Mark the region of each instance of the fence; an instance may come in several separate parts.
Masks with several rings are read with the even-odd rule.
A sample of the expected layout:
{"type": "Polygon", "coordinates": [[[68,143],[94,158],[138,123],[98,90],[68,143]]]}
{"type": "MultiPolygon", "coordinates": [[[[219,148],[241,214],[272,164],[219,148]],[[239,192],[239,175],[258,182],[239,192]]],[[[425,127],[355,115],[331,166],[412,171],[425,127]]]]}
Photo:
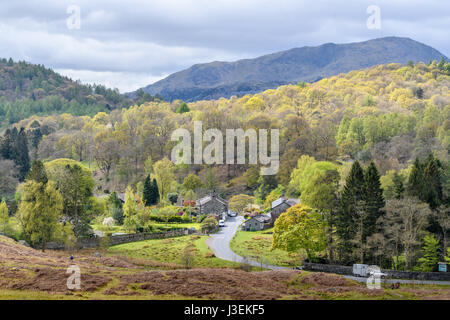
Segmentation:
{"type": "MultiPolygon", "coordinates": [[[[194,230],[183,228],[185,229],[178,229],[165,232],[153,233],[141,233],[131,234],[117,235],[113,235],[109,237],[109,246],[121,244],[141,241],[155,239],[161,239],[170,238],[193,234],[198,234],[199,232],[194,230]]],[[[89,238],[82,238],[78,239],[75,246],[77,249],[90,248],[95,248],[100,246],[102,237],[94,236],[89,238]]],[[[46,245],[46,249],[57,250],[65,249],[65,245],[61,243],[50,242],[46,245]]]]}
{"type": "MultiPolygon", "coordinates": [[[[440,281],[450,281],[450,272],[410,272],[391,270],[380,270],[384,273],[388,275],[388,278],[398,279],[417,280],[440,281]]],[[[344,275],[353,275],[353,268],[349,266],[331,265],[311,263],[303,262],[303,269],[309,271],[314,271],[339,274],[344,275]]]]}

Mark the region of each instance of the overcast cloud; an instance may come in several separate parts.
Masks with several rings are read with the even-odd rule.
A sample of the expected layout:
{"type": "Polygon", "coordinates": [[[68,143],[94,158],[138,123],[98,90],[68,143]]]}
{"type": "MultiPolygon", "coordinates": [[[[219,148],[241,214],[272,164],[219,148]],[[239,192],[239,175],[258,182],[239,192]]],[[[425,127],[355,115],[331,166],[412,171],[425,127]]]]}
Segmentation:
{"type": "Polygon", "coordinates": [[[387,36],[397,36],[408,37],[434,47],[448,57],[450,53],[449,33],[450,27],[450,11],[447,1],[388,0],[384,1],[344,0],[340,1],[264,0],[131,0],[124,1],[102,0],[62,0],[16,1],[0,0],[0,56],[42,64],[74,79],[92,83],[101,83],[111,87],[117,87],[122,92],[131,91],[154,82],[170,74],[195,64],[219,60],[226,61],[248,58],[301,46],[314,46],[329,42],[342,43],[361,41],[387,36]],[[368,15],[365,11],[369,5],[378,5],[381,10],[381,30],[369,30],[366,25],[368,15]],[[66,26],[69,15],[66,10],[71,4],[81,8],[81,29],[70,29],[66,26]]]}

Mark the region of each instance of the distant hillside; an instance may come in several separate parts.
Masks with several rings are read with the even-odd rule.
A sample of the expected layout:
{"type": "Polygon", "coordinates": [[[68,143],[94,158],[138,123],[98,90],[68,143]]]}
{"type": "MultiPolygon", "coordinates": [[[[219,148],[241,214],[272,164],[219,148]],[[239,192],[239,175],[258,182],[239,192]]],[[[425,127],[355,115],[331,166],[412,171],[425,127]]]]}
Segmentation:
{"type": "Polygon", "coordinates": [[[216,62],[195,65],[188,69],[173,74],[164,79],[142,89],[152,95],[159,94],[166,100],[180,99],[189,102],[200,100],[208,100],[235,95],[253,94],[285,84],[303,81],[314,82],[323,78],[351,71],[387,63],[402,63],[435,60],[440,60],[443,55],[438,51],[428,46],[407,38],[388,37],[363,42],[346,44],[336,44],[330,43],[315,47],[307,47],[297,48],[252,59],[247,59],[234,62],[216,62]]]}
{"type": "MultiPolygon", "coordinates": [[[[109,112],[111,110],[129,106],[133,101],[116,90],[108,89],[101,85],[84,85],[63,76],[41,65],[36,65],[23,62],[15,62],[11,59],[0,59],[0,127],[17,122],[33,115],[45,115],[67,113],[75,115],[93,115],[101,111],[109,112]]],[[[136,95],[137,101],[141,103],[154,100],[149,95],[140,92],[136,95]]]]}

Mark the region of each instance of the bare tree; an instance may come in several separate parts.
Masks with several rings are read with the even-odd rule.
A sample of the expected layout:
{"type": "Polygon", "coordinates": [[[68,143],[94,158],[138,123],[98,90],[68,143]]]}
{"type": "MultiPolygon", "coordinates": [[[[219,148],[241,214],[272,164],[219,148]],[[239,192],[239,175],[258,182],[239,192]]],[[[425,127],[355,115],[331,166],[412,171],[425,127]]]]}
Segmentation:
{"type": "Polygon", "coordinates": [[[419,240],[422,236],[427,225],[428,217],[432,214],[428,205],[419,201],[417,198],[409,198],[390,200],[385,207],[387,220],[391,219],[399,223],[400,229],[400,239],[404,248],[405,260],[405,271],[410,269],[414,247],[419,243],[419,240]]]}

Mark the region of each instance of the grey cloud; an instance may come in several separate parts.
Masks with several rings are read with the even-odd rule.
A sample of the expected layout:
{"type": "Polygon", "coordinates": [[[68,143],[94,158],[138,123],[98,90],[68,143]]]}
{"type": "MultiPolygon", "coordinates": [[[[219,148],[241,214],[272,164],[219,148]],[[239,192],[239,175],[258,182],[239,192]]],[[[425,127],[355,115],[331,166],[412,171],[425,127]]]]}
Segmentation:
{"type": "Polygon", "coordinates": [[[450,14],[445,1],[430,0],[425,2],[416,0],[387,1],[359,0],[348,1],[250,0],[196,0],[108,1],[68,0],[61,1],[42,0],[37,1],[0,1],[0,56],[27,60],[61,70],[73,76],[80,76],[82,81],[94,82],[97,73],[99,82],[115,75],[129,78],[123,81],[105,81],[113,84],[118,82],[120,90],[127,91],[134,78],[137,88],[144,79],[155,79],[197,63],[219,60],[234,60],[307,45],[319,45],[326,42],[345,43],[392,35],[409,37],[432,46],[449,56],[450,45],[447,39],[450,25],[450,14]],[[380,6],[382,17],[382,30],[368,30],[366,26],[366,8],[372,4],[380,6]],[[66,28],[67,7],[73,4],[81,7],[81,30],[70,30],[66,28]]]}

